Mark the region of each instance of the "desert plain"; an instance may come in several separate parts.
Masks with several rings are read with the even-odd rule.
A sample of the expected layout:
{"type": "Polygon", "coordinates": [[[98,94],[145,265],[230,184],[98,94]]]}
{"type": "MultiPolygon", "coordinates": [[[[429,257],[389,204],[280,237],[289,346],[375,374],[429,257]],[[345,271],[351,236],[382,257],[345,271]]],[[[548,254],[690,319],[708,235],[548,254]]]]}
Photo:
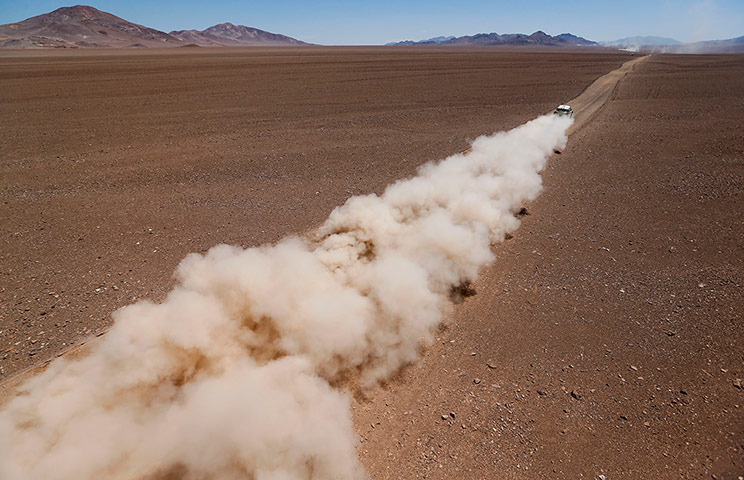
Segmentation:
{"type": "MultiPolygon", "coordinates": [[[[552,157],[543,175],[545,190],[525,211],[520,229],[507,242],[493,246],[496,259],[472,287],[478,293],[454,308],[418,361],[375,390],[353,391],[352,407],[361,460],[371,478],[736,478],[744,473],[744,333],[742,329],[744,253],[744,56],[652,55],[623,77],[599,110],[572,132],[566,149],[552,157]]],[[[593,81],[633,58],[627,53],[596,51],[549,51],[488,48],[307,48],[42,51],[0,52],[0,233],[0,382],[7,384],[108,327],[112,311],[140,299],[162,300],[173,285],[172,271],[184,256],[223,243],[250,247],[313,229],[350,196],[382,191],[390,182],[411,176],[419,165],[465,150],[476,136],[513,128],[580,95],[593,81]]]]}

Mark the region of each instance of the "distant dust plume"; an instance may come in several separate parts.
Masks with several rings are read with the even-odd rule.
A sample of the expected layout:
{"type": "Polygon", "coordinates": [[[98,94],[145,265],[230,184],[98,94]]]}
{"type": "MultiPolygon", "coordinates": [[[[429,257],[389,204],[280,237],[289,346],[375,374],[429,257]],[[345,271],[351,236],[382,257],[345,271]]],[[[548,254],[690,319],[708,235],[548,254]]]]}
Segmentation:
{"type": "Polygon", "coordinates": [[[203,255],[188,255],[177,269],[177,285],[162,304],[140,302],[114,312],[114,326],[88,356],[75,360],[58,359],[42,374],[30,380],[0,415],[0,478],[17,480],[168,479],[284,480],[297,479],[360,479],[366,476],[358,463],[347,394],[331,386],[351,376],[367,387],[385,379],[417,357],[452,302],[453,295],[467,295],[479,269],[494,259],[490,246],[518,227],[517,213],[525,200],[533,199],[542,188],[539,173],[554,148],[563,148],[571,119],[545,115],[515,129],[475,140],[471,152],[421,166],[416,177],[391,184],[382,195],[352,197],[306,238],[288,238],[275,245],[246,249],[220,245],[203,255]]]}

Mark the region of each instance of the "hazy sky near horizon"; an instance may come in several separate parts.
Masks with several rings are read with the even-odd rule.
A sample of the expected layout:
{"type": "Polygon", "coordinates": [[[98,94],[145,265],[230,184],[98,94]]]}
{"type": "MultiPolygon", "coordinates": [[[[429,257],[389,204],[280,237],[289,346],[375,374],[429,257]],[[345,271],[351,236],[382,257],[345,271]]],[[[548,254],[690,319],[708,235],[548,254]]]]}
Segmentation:
{"type": "MultiPolygon", "coordinates": [[[[462,0],[458,2],[443,0],[384,0],[360,2],[337,0],[321,0],[313,2],[297,0],[89,0],[79,1],[136,23],[165,31],[196,28],[202,29],[218,23],[231,22],[287,35],[312,43],[339,45],[379,44],[408,39],[418,40],[443,35],[469,35],[477,33],[531,33],[540,29],[552,35],[568,32],[596,41],[609,40],[639,35],[671,37],[681,41],[693,41],[732,38],[744,35],[744,0],[627,0],[621,1],[581,0],[523,0],[518,2],[497,0],[462,0]]],[[[0,24],[15,22],[73,4],[50,0],[0,0],[0,24]]]]}

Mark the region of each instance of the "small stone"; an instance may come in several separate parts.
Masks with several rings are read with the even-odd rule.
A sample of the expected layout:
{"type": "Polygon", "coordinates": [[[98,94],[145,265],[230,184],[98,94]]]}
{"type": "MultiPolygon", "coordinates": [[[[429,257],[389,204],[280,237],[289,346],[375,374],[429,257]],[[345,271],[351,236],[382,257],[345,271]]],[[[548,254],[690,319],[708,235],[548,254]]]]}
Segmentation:
{"type": "Polygon", "coordinates": [[[450,412],[449,415],[453,420],[454,418],[455,420],[456,416],[455,412],[450,412]]]}
{"type": "Polygon", "coordinates": [[[487,367],[491,369],[495,369],[497,368],[497,364],[494,362],[489,361],[486,365],[487,365],[487,367]]]}
{"type": "Polygon", "coordinates": [[[577,390],[572,390],[570,393],[571,397],[572,397],[577,400],[580,400],[582,397],[583,396],[576,391],[577,390]]]}
{"type": "Polygon", "coordinates": [[[449,419],[449,416],[445,414],[442,414],[441,418],[443,419],[441,420],[445,420],[445,421],[449,419]]]}
{"type": "Polygon", "coordinates": [[[476,377],[473,381],[473,383],[477,385],[481,383],[481,379],[477,378],[476,377]]]}
{"type": "Polygon", "coordinates": [[[744,388],[742,384],[742,379],[738,378],[732,382],[734,387],[738,389],[740,389],[744,388]]]}
{"type": "Polygon", "coordinates": [[[636,366],[632,365],[630,365],[630,369],[634,371],[636,371],[639,369],[636,366]]]}
{"type": "Polygon", "coordinates": [[[547,394],[547,392],[543,390],[537,390],[538,395],[542,396],[546,396],[547,394]]]}

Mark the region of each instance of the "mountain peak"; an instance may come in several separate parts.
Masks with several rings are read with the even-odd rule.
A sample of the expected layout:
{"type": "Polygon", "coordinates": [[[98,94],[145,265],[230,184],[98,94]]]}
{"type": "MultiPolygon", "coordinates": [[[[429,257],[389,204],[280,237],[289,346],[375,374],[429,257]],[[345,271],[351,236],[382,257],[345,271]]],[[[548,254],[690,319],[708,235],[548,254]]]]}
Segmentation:
{"type": "Polygon", "coordinates": [[[49,13],[50,14],[74,14],[97,13],[103,13],[94,7],[87,5],[79,5],[61,7],[49,13]]]}
{"type": "Polygon", "coordinates": [[[230,22],[223,22],[225,23],[220,23],[212,26],[207,29],[233,29],[241,27],[243,25],[240,25],[236,26],[236,25],[230,22]]]}
{"type": "Polygon", "coordinates": [[[69,7],[61,7],[47,14],[41,15],[33,18],[45,17],[52,20],[61,21],[72,21],[79,18],[89,19],[91,18],[114,17],[114,16],[88,5],[76,5],[69,7]]]}
{"type": "Polygon", "coordinates": [[[200,32],[194,31],[187,34],[180,32],[170,32],[181,40],[203,45],[305,45],[305,43],[290,37],[261,30],[256,28],[243,25],[235,25],[228,22],[212,26],[200,32]]]}

